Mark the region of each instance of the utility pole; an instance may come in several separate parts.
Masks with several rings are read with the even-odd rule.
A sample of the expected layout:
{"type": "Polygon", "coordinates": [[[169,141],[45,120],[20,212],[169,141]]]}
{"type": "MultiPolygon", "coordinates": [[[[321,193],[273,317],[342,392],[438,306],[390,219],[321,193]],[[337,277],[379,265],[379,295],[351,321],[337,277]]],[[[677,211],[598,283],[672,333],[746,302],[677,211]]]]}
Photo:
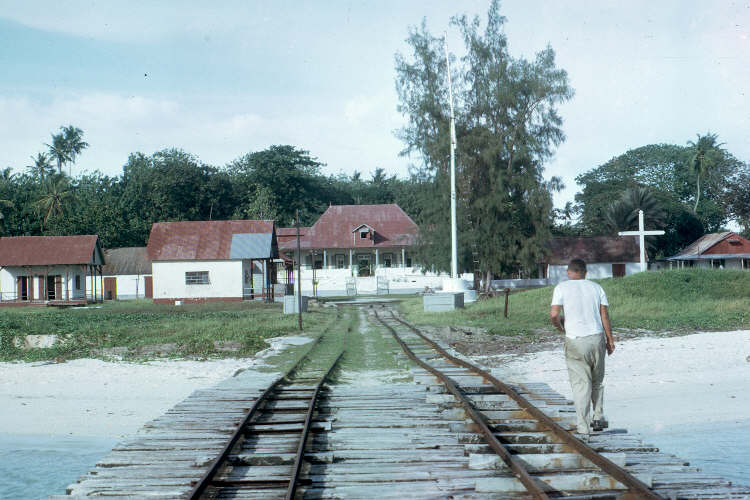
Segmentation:
{"type": "Polygon", "coordinates": [[[297,296],[298,318],[299,331],[303,331],[302,318],[302,309],[301,286],[301,255],[300,230],[299,209],[296,212],[296,227],[297,249],[297,296]]]}
{"type": "Polygon", "coordinates": [[[455,152],[456,146],[455,123],[452,89],[451,74],[447,41],[447,32],[445,32],[444,41],[448,80],[450,107],[450,165],[451,187],[451,244],[452,248],[451,265],[451,279],[458,279],[457,256],[457,232],[456,209],[456,192],[455,169],[455,152]]]}

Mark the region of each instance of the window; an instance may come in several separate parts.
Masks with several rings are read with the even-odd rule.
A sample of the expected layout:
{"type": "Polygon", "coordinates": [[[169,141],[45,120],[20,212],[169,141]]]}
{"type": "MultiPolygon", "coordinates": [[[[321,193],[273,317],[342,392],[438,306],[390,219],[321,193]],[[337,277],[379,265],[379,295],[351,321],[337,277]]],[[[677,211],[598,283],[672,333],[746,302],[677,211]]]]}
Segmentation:
{"type": "Polygon", "coordinates": [[[345,255],[341,254],[336,254],[335,257],[335,265],[337,269],[343,269],[346,267],[345,262],[345,255]]]}
{"type": "Polygon", "coordinates": [[[394,254],[388,253],[383,255],[383,263],[384,267],[388,268],[392,267],[393,255],[394,254]]]}
{"type": "Polygon", "coordinates": [[[365,229],[364,229],[360,231],[360,238],[362,239],[366,239],[368,238],[369,230],[365,229]]]}
{"type": "Polygon", "coordinates": [[[412,267],[412,258],[410,257],[406,257],[406,267],[412,267]]]}
{"type": "Polygon", "coordinates": [[[195,272],[185,272],[185,285],[193,285],[210,284],[208,271],[199,271],[195,272]]]}

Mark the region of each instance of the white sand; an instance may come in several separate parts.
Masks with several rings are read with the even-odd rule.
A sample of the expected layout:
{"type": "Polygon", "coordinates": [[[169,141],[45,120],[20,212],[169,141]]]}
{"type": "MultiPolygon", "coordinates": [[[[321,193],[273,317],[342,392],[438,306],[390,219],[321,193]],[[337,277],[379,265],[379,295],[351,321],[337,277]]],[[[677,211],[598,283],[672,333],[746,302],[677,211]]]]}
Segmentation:
{"type": "Polygon", "coordinates": [[[138,363],[111,362],[89,359],[82,359],[59,363],[0,363],[0,433],[23,435],[28,434],[91,436],[119,438],[134,433],[146,422],[157,417],[198,389],[209,387],[243,369],[260,366],[266,357],[277,353],[287,345],[297,345],[311,341],[304,337],[284,337],[269,340],[272,346],[250,359],[229,359],[206,361],[169,360],[138,363]]]}
{"type": "MultiPolygon", "coordinates": [[[[634,339],[617,342],[615,353],[607,358],[605,385],[605,413],[612,427],[626,428],[632,432],[658,433],[670,426],[715,423],[748,422],[750,418],[750,394],[747,389],[750,381],[750,331],[699,333],[683,337],[634,339]]],[[[545,382],[570,399],[571,393],[564,361],[563,353],[561,349],[519,356],[502,356],[494,361],[506,360],[506,364],[492,371],[508,380],[536,382],[545,382]]]]}

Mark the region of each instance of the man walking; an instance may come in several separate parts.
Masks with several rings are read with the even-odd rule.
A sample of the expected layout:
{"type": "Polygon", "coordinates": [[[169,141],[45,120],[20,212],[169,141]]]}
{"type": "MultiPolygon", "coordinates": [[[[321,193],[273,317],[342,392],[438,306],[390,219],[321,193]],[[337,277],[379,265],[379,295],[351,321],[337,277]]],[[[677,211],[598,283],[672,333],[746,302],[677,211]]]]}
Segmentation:
{"type": "Polygon", "coordinates": [[[566,271],[570,280],[559,283],[554,289],[550,314],[550,318],[556,329],[565,333],[565,356],[577,417],[577,432],[585,436],[592,430],[601,430],[609,425],[603,417],[603,382],[605,367],[605,350],[608,356],[614,352],[615,348],[608,312],[608,303],[606,295],[601,286],[586,279],[586,263],[580,259],[572,259],[566,271]],[[593,404],[593,419],[590,418],[590,409],[593,404]]]}

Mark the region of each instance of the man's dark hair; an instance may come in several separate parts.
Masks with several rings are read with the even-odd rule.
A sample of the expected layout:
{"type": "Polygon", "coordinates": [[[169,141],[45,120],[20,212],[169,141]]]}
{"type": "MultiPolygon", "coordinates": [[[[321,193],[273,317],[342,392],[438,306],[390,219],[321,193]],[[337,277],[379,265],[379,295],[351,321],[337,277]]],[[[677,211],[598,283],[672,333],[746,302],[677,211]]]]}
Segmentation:
{"type": "Polygon", "coordinates": [[[584,274],[586,271],[586,264],[584,260],[580,259],[574,259],[569,262],[568,266],[568,270],[580,274],[584,274]]]}

